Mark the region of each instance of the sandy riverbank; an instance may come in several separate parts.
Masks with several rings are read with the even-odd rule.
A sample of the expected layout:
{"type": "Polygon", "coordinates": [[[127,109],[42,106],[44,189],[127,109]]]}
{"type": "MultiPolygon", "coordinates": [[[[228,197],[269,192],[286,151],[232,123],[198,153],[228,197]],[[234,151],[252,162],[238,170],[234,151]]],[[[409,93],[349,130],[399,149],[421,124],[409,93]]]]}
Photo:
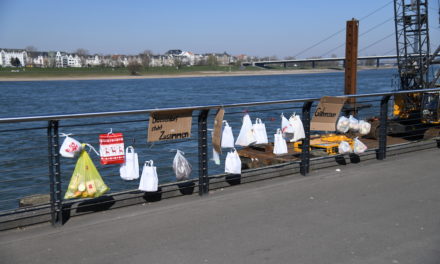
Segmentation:
{"type": "Polygon", "coordinates": [[[328,73],[331,72],[342,72],[341,70],[329,69],[300,69],[298,70],[272,70],[250,71],[237,71],[231,72],[211,71],[197,72],[181,74],[158,75],[124,76],[95,76],[91,75],[83,76],[62,76],[52,77],[48,76],[34,77],[0,77],[0,81],[49,81],[72,80],[110,80],[133,79],[146,79],[169,78],[178,78],[201,77],[217,77],[240,76],[253,76],[276,75],[303,74],[328,73]]]}

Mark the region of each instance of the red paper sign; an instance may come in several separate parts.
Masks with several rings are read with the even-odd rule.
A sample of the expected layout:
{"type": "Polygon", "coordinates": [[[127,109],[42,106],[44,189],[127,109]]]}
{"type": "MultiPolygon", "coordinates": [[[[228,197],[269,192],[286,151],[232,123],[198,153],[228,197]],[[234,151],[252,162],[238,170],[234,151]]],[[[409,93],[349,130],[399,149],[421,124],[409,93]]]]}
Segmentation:
{"type": "Polygon", "coordinates": [[[100,148],[101,164],[105,165],[106,164],[119,164],[124,163],[125,155],[124,151],[124,147],[123,134],[121,133],[112,133],[108,134],[102,134],[99,136],[100,148]]]}

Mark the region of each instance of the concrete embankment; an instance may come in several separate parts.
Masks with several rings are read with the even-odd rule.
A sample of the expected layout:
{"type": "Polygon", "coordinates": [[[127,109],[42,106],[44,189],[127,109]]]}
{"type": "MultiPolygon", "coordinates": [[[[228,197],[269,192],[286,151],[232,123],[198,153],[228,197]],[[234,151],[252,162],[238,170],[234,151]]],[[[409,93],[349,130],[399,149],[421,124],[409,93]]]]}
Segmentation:
{"type": "Polygon", "coordinates": [[[369,161],[343,166],[314,171],[307,177],[296,176],[279,178],[218,190],[203,198],[191,196],[114,210],[73,218],[64,226],[56,228],[45,225],[3,232],[0,237],[0,254],[2,263],[312,263],[437,263],[440,259],[440,176],[438,169],[440,149],[430,149],[391,157],[384,161],[369,161]]]}

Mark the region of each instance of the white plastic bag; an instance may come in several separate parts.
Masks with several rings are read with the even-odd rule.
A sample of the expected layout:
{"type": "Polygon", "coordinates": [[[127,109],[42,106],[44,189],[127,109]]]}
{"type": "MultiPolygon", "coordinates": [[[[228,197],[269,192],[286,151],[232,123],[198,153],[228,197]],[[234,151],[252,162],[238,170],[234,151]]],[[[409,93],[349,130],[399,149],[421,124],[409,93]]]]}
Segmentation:
{"type": "Polygon", "coordinates": [[[285,154],[288,153],[287,145],[285,140],[283,139],[282,134],[280,129],[277,129],[277,133],[275,134],[274,135],[274,146],[273,153],[277,155],[285,154]]]}
{"type": "Polygon", "coordinates": [[[253,130],[256,141],[256,144],[266,144],[268,143],[268,139],[265,125],[260,118],[256,118],[256,120],[254,124],[253,125],[253,130]]]}
{"type": "Polygon", "coordinates": [[[359,129],[359,123],[358,119],[357,119],[351,115],[349,117],[349,128],[353,131],[358,131],[359,129]]]}
{"type": "Polygon", "coordinates": [[[225,163],[225,173],[236,174],[241,174],[241,161],[239,156],[236,150],[234,148],[233,150],[227,153],[227,155],[225,163]]]}
{"type": "Polygon", "coordinates": [[[223,120],[223,121],[225,125],[223,129],[221,141],[221,148],[234,148],[234,138],[232,130],[232,128],[231,128],[226,120],[223,120]]]}
{"type": "Polygon", "coordinates": [[[281,131],[283,134],[288,133],[294,133],[294,130],[289,121],[284,115],[282,112],[281,117],[281,131]]]}
{"type": "Polygon", "coordinates": [[[158,177],[156,168],[153,164],[152,160],[148,161],[146,161],[143,167],[143,169],[139,186],[139,190],[147,192],[156,192],[158,189],[158,177]]]}
{"type": "Polygon", "coordinates": [[[139,177],[139,169],[138,154],[137,154],[132,146],[130,146],[126,148],[125,157],[125,161],[120,167],[120,177],[124,180],[131,180],[138,179],[139,177]]]}
{"type": "Polygon", "coordinates": [[[65,134],[63,133],[59,135],[66,137],[62,144],[59,151],[60,155],[67,158],[73,158],[81,153],[82,147],[81,148],[81,143],[74,139],[69,136],[72,134],[65,134]]]}
{"type": "Polygon", "coordinates": [[[177,150],[177,152],[174,158],[173,163],[173,169],[175,173],[177,180],[184,180],[188,179],[192,171],[192,166],[184,156],[184,152],[177,150]]]}
{"type": "Polygon", "coordinates": [[[344,133],[348,132],[348,131],[350,127],[350,123],[349,119],[344,116],[341,116],[338,121],[337,124],[337,131],[344,133]]]}
{"type": "Polygon", "coordinates": [[[256,142],[252,129],[252,123],[250,118],[248,114],[244,114],[246,115],[243,118],[243,123],[238,137],[235,143],[236,145],[243,146],[248,146],[255,143],[256,142]]]}
{"type": "Polygon", "coordinates": [[[295,142],[297,141],[305,138],[305,133],[303,125],[301,120],[300,117],[294,114],[289,118],[289,122],[293,128],[294,133],[293,138],[289,141],[291,142],[295,142]]]}
{"type": "Polygon", "coordinates": [[[366,135],[370,132],[371,128],[371,124],[369,122],[362,120],[360,121],[359,122],[359,133],[362,135],[366,135]]]}
{"type": "Polygon", "coordinates": [[[367,150],[367,146],[363,143],[356,137],[354,141],[354,153],[356,154],[360,154],[366,151],[367,150]]]}
{"type": "Polygon", "coordinates": [[[216,148],[213,148],[213,160],[216,165],[220,165],[221,164],[220,157],[219,153],[214,149],[216,148]]]}
{"type": "Polygon", "coordinates": [[[340,154],[351,153],[352,151],[351,147],[349,143],[345,141],[341,141],[338,147],[338,153],[340,154]]]}

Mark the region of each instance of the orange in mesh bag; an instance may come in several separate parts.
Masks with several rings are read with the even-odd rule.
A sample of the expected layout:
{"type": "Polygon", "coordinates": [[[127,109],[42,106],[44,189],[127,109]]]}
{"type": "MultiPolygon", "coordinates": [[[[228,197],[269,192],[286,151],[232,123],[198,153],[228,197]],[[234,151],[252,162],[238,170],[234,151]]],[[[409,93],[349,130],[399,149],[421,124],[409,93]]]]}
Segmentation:
{"type": "Polygon", "coordinates": [[[109,190],[108,186],[104,182],[95,166],[92,161],[88,153],[84,149],[87,144],[82,144],[82,150],[77,162],[71,179],[66,193],[65,194],[64,199],[81,198],[92,198],[100,196],[109,190]]]}

